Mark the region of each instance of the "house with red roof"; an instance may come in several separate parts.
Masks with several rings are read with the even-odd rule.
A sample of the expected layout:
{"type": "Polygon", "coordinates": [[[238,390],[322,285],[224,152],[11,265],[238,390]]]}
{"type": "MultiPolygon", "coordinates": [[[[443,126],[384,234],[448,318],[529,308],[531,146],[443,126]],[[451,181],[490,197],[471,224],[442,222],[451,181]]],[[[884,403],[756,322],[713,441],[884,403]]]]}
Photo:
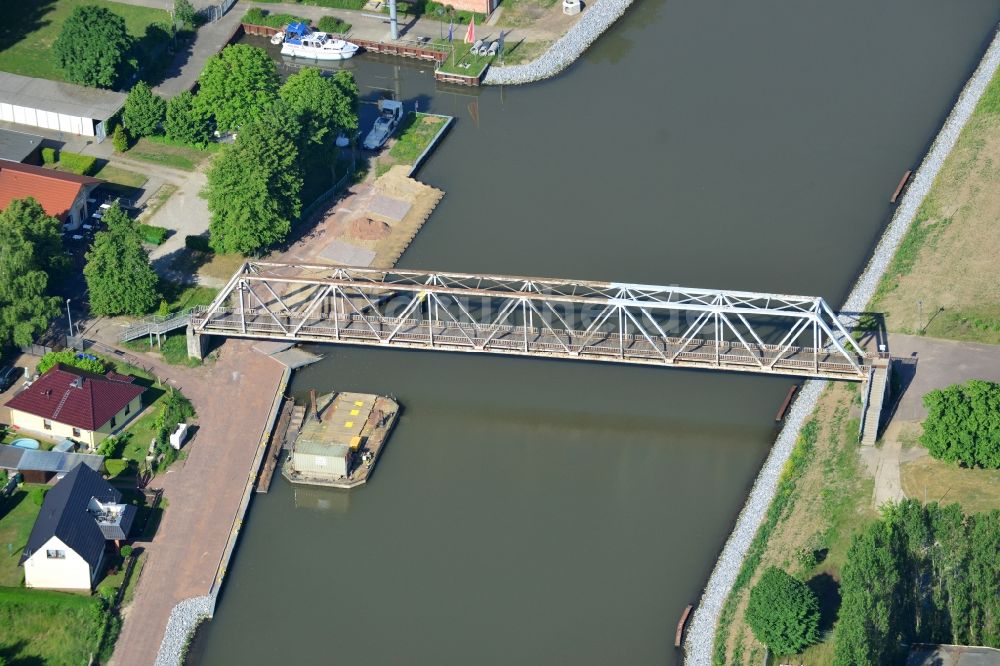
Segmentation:
{"type": "Polygon", "coordinates": [[[0,210],[6,208],[13,200],[32,197],[40,203],[48,215],[56,217],[63,223],[66,229],[73,230],[79,228],[89,215],[88,196],[105,181],[96,178],[68,173],[37,166],[6,161],[0,161],[0,210]]]}
{"type": "Polygon", "coordinates": [[[93,450],[104,438],[120,431],[124,425],[141,411],[141,397],[145,389],[134,382],[134,377],[111,372],[104,376],[60,364],[51,368],[37,380],[6,403],[10,411],[10,423],[19,429],[38,433],[48,438],[68,438],[85,444],[93,450]]]}

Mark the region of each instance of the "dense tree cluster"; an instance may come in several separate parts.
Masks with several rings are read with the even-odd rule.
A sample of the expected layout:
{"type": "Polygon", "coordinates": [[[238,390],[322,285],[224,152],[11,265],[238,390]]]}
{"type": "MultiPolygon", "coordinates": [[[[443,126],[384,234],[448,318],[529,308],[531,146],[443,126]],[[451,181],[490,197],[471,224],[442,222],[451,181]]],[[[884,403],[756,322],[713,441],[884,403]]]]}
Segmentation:
{"type": "Polygon", "coordinates": [[[817,642],[820,615],[818,599],[812,590],[804,583],[778,568],[773,566],[765,570],[757,584],[751,590],[746,611],[746,621],[756,637],[777,655],[789,655],[801,652],[805,648],[817,642]]]}
{"type": "Polygon", "coordinates": [[[923,433],[920,440],[934,458],[971,467],[1000,468],[1000,384],[979,380],[972,380],[963,385],[954,385],[944,389],[931,391],[923,397],[924,404],[928,409],[928,415],[923,424],[923,433]]]}
{"type": "Polygon", "coordinates": [[[199,78],[199,90],[196,98],[198,106],[214,118],[217,128],[221,132],[237,131],[251,120],[259,119],[273,104],[277,97],[279,80],[275,63],[265,50],[244,44],[237,44],[228,46],[208,60],[199,78]]]}
{"type": "Polygon", "coordinates": [[[302,178],[297,145],[300,127],[293,115],[282,104],[273,104],[268,112],[243,127],[234,145],[215,160],[208,174],[208,182],[205,193],[210,211],[210,242],[215,251],[225,253],[235,252],[248,255],[284,239],[301,210],[300,192],[302,187],[302,178]]]}
{"type": "Polygon", "coordinates": [[[115,203],[105,214],[103,218],[107,225],[107,230],[96,234],[93,246],[87,254],[84,274],[89,290],[91,312],[100,315],[115,315],[128,314],[138,316],[152,311],[160,301],[157,276],[152,269],[136,223],[115,203]]]}
{"type": "Polygon", "coordinates": [[[59,313],[59,299],[53,295],[53,285],[68,267],[63,251],[60,221],[49,216],[35,199],[29,198],[12,201],[0,214],[0,345],[12,344],[27,345],[32,343],[36,335],[47,328],[50,320],[59,313]]]}
{"type": "Polygon", "coordinates": [[[883,518],[856,535],[841,573],[841,603],[835,633],[835,666],[875,666],[900,660],[906,645],[916,642],[1000,646],[1000,511],[965,516],[958,505],[942,507],[935,503],[924,506],[911,499],[885,509],[883,518]]]}
{"type": "Polygon", "coordinates": [[[210,225],[211,245],[218,252],[237,252],[248,255],[283,240],[301,211],[303,193],[318,194],[331,184],[336,153],[334,142],[339,132],[353,133],[357,127],[358,90],[351,73],[342,71],[330,78],[314,67],[300,70],[279,87],[275,65],[263,50],[243,45],[229,46],[209,62],[202,74],[199,92],[192,102],[193,109],[213,118],[220,130],[238,130],[234,145],[212,162],[205,193],[212,216],[210,225]]]}
{"type": "Polygon", "coordinates": [[[76,7],[63,24],[59,35],[51,48],[70,81],[84,85],[108,88],[113,87],[119,76],[121,67],[132,42],[122,17],[106,8],[94,5],[84,5],[76,7]]]}

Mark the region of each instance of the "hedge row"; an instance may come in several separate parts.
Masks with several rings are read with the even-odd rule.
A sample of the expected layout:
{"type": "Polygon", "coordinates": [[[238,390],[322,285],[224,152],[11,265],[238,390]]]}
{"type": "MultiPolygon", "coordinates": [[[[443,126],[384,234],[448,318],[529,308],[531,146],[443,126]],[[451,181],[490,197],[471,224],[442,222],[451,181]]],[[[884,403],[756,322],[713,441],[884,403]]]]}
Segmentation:
{"type": "Polygon", "coordinates": [[[282,13],[271,13],[255,7],[246,12],[242,20],[245,24],[265,26],[280,29],[284,29],[289,23],[300,22],[310,24],[309,19],[295,16],[290,14],[282,13]]]}

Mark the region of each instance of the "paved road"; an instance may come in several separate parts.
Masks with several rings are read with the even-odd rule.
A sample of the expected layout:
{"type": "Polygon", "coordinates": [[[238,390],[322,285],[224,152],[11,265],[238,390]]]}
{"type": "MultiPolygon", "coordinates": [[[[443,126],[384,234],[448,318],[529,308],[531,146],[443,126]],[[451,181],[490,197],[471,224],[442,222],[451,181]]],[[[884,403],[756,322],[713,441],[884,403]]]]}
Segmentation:
{"type": "Polygon", "coordinates": [[[142,360],[171,385],[180,387],[198,411],[199,429],[190,445],[188,459],[152,482],[163,487],[169,505],[153,542],[147,545],[148,560],[142,572],[133,602],[128,611],[112,662],[125,666],[154,663],[171,610],[181,600],[208,594],[229,536],[283,367],[265,355],[252,351],[248,342],[229,341],[224,344],[218,360],[198,369],[168,366],[151,356],[143,355],[142,360]]]}
{"type": "Polygon", "coordinates": [[[931,390],[974,379],[981,379],[1000,382],[1000,346],[952,341],[925,337],[890,333],[889,338],[889,349],[895,358],[916,362],[914,374],[900,401],[894,418],[905,421],[922,421],[927,413],[922,403],[922,396],[931,390]]]}

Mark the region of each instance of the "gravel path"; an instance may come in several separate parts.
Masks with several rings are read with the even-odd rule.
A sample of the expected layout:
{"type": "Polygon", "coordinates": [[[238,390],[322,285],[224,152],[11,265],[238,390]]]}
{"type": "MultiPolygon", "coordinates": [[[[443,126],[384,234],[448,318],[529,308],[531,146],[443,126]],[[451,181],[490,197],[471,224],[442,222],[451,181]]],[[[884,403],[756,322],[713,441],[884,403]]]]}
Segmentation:
{"type": "Polygon", "coordinates": [[[490,67],[482,83],[490,85],[512,85],[528,83],[552,77],[561,72],[581,56],[587,48],[627,10],[634,0],[599,0],[585,9],[582,17],[566,34],[557,41],[544,53],[532,62],[518,65],[490,67]]]}
{"type": "MultiPolygon", "coordinates": [[[[808,416],[813,412],[825,382],[812,379],[806,383],[794,404],[773,448],[760,473],[715,566],[692,620],[685,643],[685,665],[698,666],[711,664],[717,623],[721,612],[751,543],[775,494],[780,473],[808,416]]],[[[842,309],[847,313],[865,310],[924,199],[981,97],[1000,65],[1000,32],[994,38],[978,67],[966,85],[917,172],[865,269],[856,282],[842,309]]]]}

